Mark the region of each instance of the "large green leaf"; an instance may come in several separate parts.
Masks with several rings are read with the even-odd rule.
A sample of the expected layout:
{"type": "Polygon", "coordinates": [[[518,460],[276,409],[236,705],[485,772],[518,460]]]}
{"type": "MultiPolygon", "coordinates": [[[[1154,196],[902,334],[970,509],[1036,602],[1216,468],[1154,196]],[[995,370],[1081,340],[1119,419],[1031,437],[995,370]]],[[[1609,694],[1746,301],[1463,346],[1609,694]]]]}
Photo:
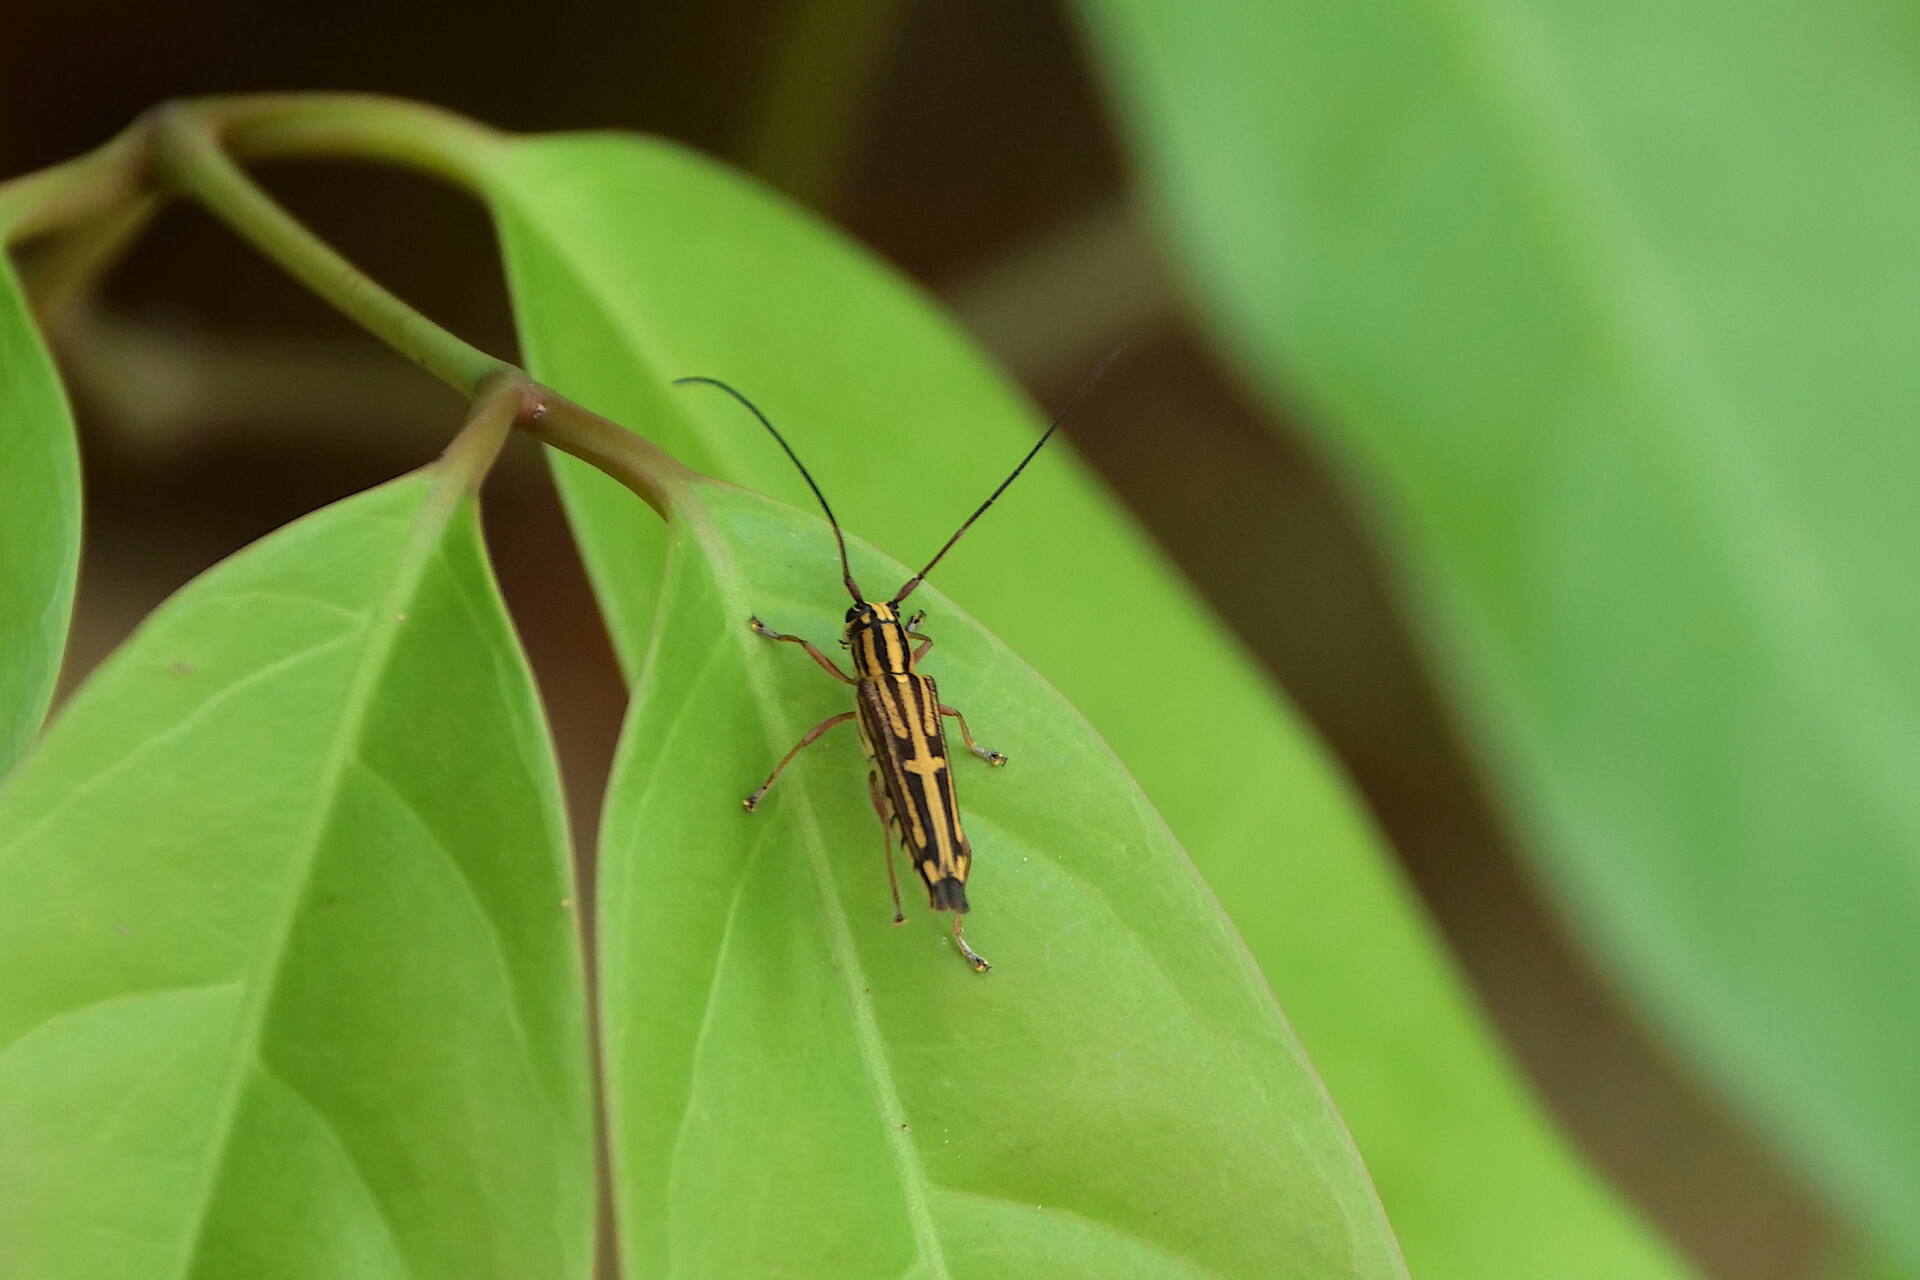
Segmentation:
{"type": "Polygon", "coordinates": [[[1920,98],[1912,92],[1920,37],[1908,5],[1760,3],[1204,3],[1086,0],[1122,105],[1205,295],[1258,381],[1289,400],[1304,396],[1381,505],[1487,757],[1578,915],[1667,1027],[1876,1233],[1920,1265],[1920,982],[1920,664],[1920,594],[1910,588],[1919,537],[1920,245],[1920,98]]]}
{"type": "Polygon", "coordinates": [[[1911,1280],[1912,1273],[1876,1254],[1865,1250],[1850,1249],[1842,1252],[1840,1257],[1830,1260],[1820,1273],[1822,1280],[1911,1280]]]}
{"type": "MultiPolygon", "coordinates": [[[[969,969],[909,883],[910,923],[895,930],[883,864],[890,852],[867,801],[864,759],[850,729],[817,745],[749,819],[738,802],[809,725],[849,707],[851,694],[793,648],[751,634],[749,612],[826,637],[843,608],[814,589],[823,546],[818,519],[739,489],[705,482],[677,501],[665,590],[635,696],[604,824],[601,935],[620,1236],[630,1275],[708,1277],[772,1275],[895,1276],[1384,1277],[1406,1274],[1360,1160],[1258,971],[1158,816],[1105,745],[1051,687],[931,588],[924,599],[940,643],[930,669],[959,673],[941,689],[1014,764],[998,772],[963,754],[955,761],[977,858],[971,935],[997,964],[988,978],[969,969]]],[[[862,555],[860,577],[899,583],[912,571],[862,555]]]]}
{"type": "MultiPolygon", "coordinates": [[[[1078,705],[1129,765],[1229,909],[1350,1123],[1418,1274],[1435,1278],[1519,1274],[1613,1280],[1680,1273],[1563,1149],[1512,1079],[1343,786],[1279,701],[1139,534],[1065,453],[1042,459],[941,568],[938,582],[1078,705]]],[[[514,143],[490,172],[525,347],[537,372],[567,393],[640,429],[695,467],[804,504],[811,501],[779,453],[738,407],[711,391],[670,389],[670,377],[702,373],[733,380],[787,428],[846,517],[903,560],[924,559],[1032,440],[1033,415],[931,306],[866,257],[754,187],[669,146],[605,135],[514,143]]],[[[562,484],[624,660],[635,671],[651,637],[660,532],[653,515],[600,475],[563,459],[562,484]]],[[[822,767],[818,806],[856,824],[831,827],[835,858],[877,876],[877,838],[857,813],[860,782],[822,767]]],[[[781,591],[818,612],[782,622],[830,635],[839,589],[823,527],[806,539],[813,568],[781,591]]],[[[991,689],[958,651],[936,650],[932,669],[973,691],[991,689]]],[[[772,741],[747,713],[744,687],[733,719],[759,768],[772,741]]],[[[997,993],[942,984],[940,1002],[999,1000],[997,993]]],[[[1029,1083],[1004,1078],[984,1085],[1017,1100],[1029,1083]]],[[[712,793],[720,823],[741,782],[712,793]]],[[[968,782],[970,802],[1014,773],[968,782]]],[[[720,630],[705,643],[729,649],[741,638],[720,630]]],[[[693,755],[661,767],[695,769],[693,755]]]]}
{"type": "Polygon", "coordinates": [[[39,727],[50,699],[65,643],[79,549],[80,521],[79,477],[72,422],[61,385],[4,253],[0,253],[0,600],[0,777],[14,763],[39,727]]]}
{"type": "Polygon", "coordinates": [[[0,1010],[0,1272],[34,1280],[273,1278],[584,1277],[590,1272],[592,1179],[582,984],[553,764],[526,670],[489,577],[465,476],[441,465],[322,511],[220,565],[173,597],[87,684],[0,796],[0,952],[12,958],[0,1010]]]}

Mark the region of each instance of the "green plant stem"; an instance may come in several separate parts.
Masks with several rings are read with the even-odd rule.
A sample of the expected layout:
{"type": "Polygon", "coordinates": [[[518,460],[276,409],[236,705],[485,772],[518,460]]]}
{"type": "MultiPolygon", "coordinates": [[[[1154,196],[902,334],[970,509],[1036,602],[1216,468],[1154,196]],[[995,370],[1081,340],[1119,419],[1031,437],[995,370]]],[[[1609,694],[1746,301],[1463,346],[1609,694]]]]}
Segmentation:
{"type": "Polygon", "coordinates": [[[118,207],[139,200],[150,190],[148,155],[150,132],[144,119],[93,151],[40,171],[0,183],[0,245],[12,245],[106,213],[118,207]]]}
{"type": "Polygon", "coordinates": [[[462,427],[444,452],[438,465],[443,479],[441,501],[457,501],[459,497],[478,488],[504,445],[505,439],[522,414],[528,388],[516,371],[504,371],[485,378],[477,389],[462,427]]]}
{"type": "Polygon", "coordinates": [[[512,367],[469,344],[426,317],[354,267],[273,200],[228,155],[204,113],[177,107],[162,110],[154,125],[152,160],[155,175],[164,183],[194,197],[267,256],[281,265],[317,293],[391,346],[471,397],[486,377],[512,367]]]}
{"type": "Polygon", "coordinates": [[[227,150],[237,158],[250,159],[341,156],[390,164],[433,176],[463,190],[478,187],[506,139],[504,135],[462,116],[424,104],[374,95],[306,94],[268,94],[194,100],[181,107],[199,115],[218,131],[227,150]]]}
{"type": "Polygon", "coordinates": [[[382,161],[432,175],[464,189],[478,186],[503,137],[475,122],[427,105],[375,95],[345,94],[263,94],[207,97],[165,104],[148,112],[109,142],[80,157],[0,184],[0,242],[14,246],[153,193],[150,147],[162,119],[188,117],[210,130],[233,156],[245,159],[330,155],[382,161]]]}
{"type": "Polygon", "coordinates": [[[55,247],[54,295],[63,303],[107,266],[147,218],[157,196],[176,193],[191,197],[352,320],[475,402],[474,414],[514,396],[513,425],[589,463],[631,489],[662,514],[691,473],[650,442],[540,385],[516,366],[471,345],[431,320],[353,266],[256,184],[234,157],[332,156],[374,160],[424,172],[468,191],[482,185],[501,136],[456,115],[418,104],[371,95],[293,95],[220,96],[159,106],[95,152],[0,185],[0,246],[60,232],[73,242],[55,247]]]}
{"type": "Polygon", "coordinates": [[[814,208],[830,207],[843,185],[856,139],[856,122],[860,106],[874,88],[901,25],[901,0],[803,0],[786,6],[784,26],[765,74],[741,153],[748,168],[814,208]]]}
{"type": "Polygon", "coordinates": [[[36,315],[47,330],[57,332],[67,326],[91,293],[95,284],[146,227],[160,204],[159,196],[149,193],[107,206],[91,216],[75,222],[35,257],[22,276],[36,315]]]}

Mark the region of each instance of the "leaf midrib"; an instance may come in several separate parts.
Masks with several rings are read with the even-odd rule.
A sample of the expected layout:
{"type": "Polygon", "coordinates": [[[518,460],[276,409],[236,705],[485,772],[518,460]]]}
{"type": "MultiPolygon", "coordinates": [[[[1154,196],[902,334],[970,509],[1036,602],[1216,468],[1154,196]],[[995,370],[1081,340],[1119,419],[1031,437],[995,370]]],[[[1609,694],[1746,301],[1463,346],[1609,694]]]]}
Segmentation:
{"type": "MultiPolygon", "coordinates": [[[[950,1277],[929,1203],[944,1194],[1023,1204],[985,1192],[951,1187],[930,1175],[902,1125],[909,1121],[853,940],[853,928],[834,889],[829,847],[809,789],[801,785],[787,809],[807,852],[808,865],[826,905],[820,916],[828,926],[828,942],[853,1012],[857,1044],[901,1178],[903,1197],[924,1257],[940,1277],[950,1277]]],[[[1284,1028],[1287,1021],[1271,989],[1177,839],[1109,745],[1045,677],[1030,671],[1058,713],[1078,719],[1135,797],[1140,815],[1176,851],[1210,910],[1234,943],[1236,977],[1246,985],[1246,993],[1284,1028]]],[[[675,509],[708,561],[707,568],[723,617],[745,618],[757,608],[730,584],[745,580],[727,542],[704,505],[691,495],[675,509]]],[[[1248,1058],[1246,1046],[1190,1000],[1156,949],[1142,942],[1139,949],[1170,995],[1244,1072],[1246,1080],[1270,1103],[1267,1080],[1248,1058]]],[[[724,626],[743,658],[746,681],[774,751],[789,743],[777,732],[770,709],[786,705],[774,690],[762,646],[744,626],[724,626]]],[[[1406,1263],[1385,1222],[1385,1212],[1369,1177],[1360,1204],[1340,1200],[1350,1261],[1358,1258],[1357,1244],[1372,1226],[1390,1243],[1384,1254],[1395,1275],[1406,1276],[1406,1263]]],[[[1204,1263],[1101,1217],[1074,1210],[1057,1209],[1089,1227],[1181,1259],[1183,1265],[1211,1275],[1204,1263]]],[[[1056,861],[1058,873],[1083,885],[1122,932],[1138,932],[1103,891],[1056,861]]],[[[1290,1031],[1284,1038],[1287,1054],[1297,1062],[1337,1120],[1327,1089],[1290,1031]]],[[[1362,1163],[1343,1122],[1338,1123],[1341,1143],[1357,1165],[1362,1163]]],[[[728,913],[728,928],[739,904],[738,885],[728,913]]],[[[712,1006],[709,1002],[698,1037],[704,1037],[712,1006]]],[[[853,539],[855,550],[873,550],[853,539]]]]}
{"type": "MultiPolygon", "coordinates": [[[[882,1124],[890,1151],[901,1174],[902,1193],[917,1244],[939,1280],[953,1280],[927,1200],[931,1182],[901,1127],[906,1113],[881,1041],[875,1013],[863,997],[862,969],[843,908],[831,888],[822,829],[810,796],[802,789],[797,818],[806,844],[809,866],[823,900],[822,916],[854,1016],[855,1041],[883,1113],[902,1117],[899,1121],[882,1124]]],[[[662,363],[639,325],[620,313],[537,220],[523,215],[510,185],[489,190],[492,200],[511,207],[523,230],[537,237],[568,270],[575,283],[601,312],[609,330],[621,336],[639,365],[659,371],[662,363]]],[[[740,580],[731,555],[697,498],[685,490],[684,500],[675,504],[674,517],[683,520],[717,571],[712,576],[721,601],[744,618],[751,609],[728,584],[740,580]]],[[[778,704],[760,665],[750,660],[743,663],[756,704],[764,709],[778,704]]],[[[726,628],[744,658],[749,655],[744,628],[726,628]]],[[[649,642],[641,670],[653,662],[656,643],[649,642]]],[[[762,723],[772,724],[763,712],[762,723]]]]}
{"type": "MultiPolygon", "coordinates": [[[[872,1003],[865,995],[868,986],[849,920],[834,888],[823,830],[810,791],[801,787],[788,809],[801,837],[822,906],[820,916],[853,1019],[854,1041],[877,1101],[886,1142],[900,1176],[901,1191],[917,1246],[938,1280],[953,1280],[928,1200],[932,1182],[907,1134],[908,1114],[897,1085],[872,1003]]],[[[689,489],[675,505],[674,517],[684,521],[712,567],[711,578],[724,615],[746,617],[753,609],[732,585],[742,579],[729,548],[698,499],[689,489]]],[[[723,628],[742,656],[745,679],[764,725],[770,730],[774,721],[768,710],[780,705],[764,665],[749,648],[745,626],[723,628]]]]}
{"type": "Polygon", "coordinates": [[[365,641],[328,747],[309,822],[295,848],[304,856],[275,921],[273,935],[247,980],[247,995],[228,1057],[230,1070],[220,1097],[214,1131],[203,1149],[202,1174],[189,1206],[194,1217],[181,1236],[182,1251],[170,1273],[179,1280],[190,1280],[232,1142],[241,1100],[251,1069],[265,1066],[257,1045],[267,1011],[279,989],[281,973],[298,908],[307,893],[322,844],[378,684],[392,654],[405,611],[399,606],[415,594],[443,531],[465,492],[463,478],[440,462],[424,469],[430,479],[390,586],[373,605],[362,631],[365,641]]]}

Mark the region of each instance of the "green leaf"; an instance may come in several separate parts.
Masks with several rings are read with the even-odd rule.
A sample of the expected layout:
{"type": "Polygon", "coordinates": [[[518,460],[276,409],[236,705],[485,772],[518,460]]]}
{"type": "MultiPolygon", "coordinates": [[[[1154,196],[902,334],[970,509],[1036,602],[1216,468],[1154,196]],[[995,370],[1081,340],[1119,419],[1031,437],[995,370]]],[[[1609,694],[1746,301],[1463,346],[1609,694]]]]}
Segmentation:
{"type": "Polygon", "coordinates": [[[527,672],[490,578],[464,476],[442,464],[309,516],[212,570],[176,595],[89,681],[0,796],[0,952],[17,959],[0,991],[0,1228],[8,1273],[49,1280],[245,1277],[587,1277],[591,1263],[592,1177],[582,984],[554,767],[527,672]]]}
{"type": "MultiPolygon", "coordinates": [[[[842,729],[809,751],[749,819],[739,801],[808,727],[852,703],[800,650],[752,635],[749,613],[827,639],[843,607],[814,589],[824,544],[818,518],[732,487],[705,482],[676,504],[665,591],[611,789],[603,840],[602,958],[622,1243],[631,1275],[762,1276],[797,1258],[832,1276],[1012,1276],[1048,1260],[1047,1275],[1388,1277],[1406,1274],[1357,1154],[1249,956],[1145,797],[1085,722],[1029,668],[931,588],[916,595],[940,641],[927,665],[983,738],[1014,758],[1000,771],[961,753],[954,765],[977,858],[970,936],[997,965],[989,977],[972,972],[908,876],[909,924],[893,929],[884,865],[889,849],[868,802],[858,738],[842,729]]],[[[856,572],[867,581],[904,582],[911,570],[863,554],[856,572]]]]}
{"type": "MultiPolygon", "coordinates": [[[[1125,516],[1064,452],[1042,458],[939,570],[939,584],[1083,710],[1136,776],[1224,902],[1328,1083],[1422,1277],[1534,1274],[1596,1280],[1681,1274],[1564,1151],[1502,1061],[1348,793],[1296,721],[1125,516]]],[[[526,348],[537,372],[566,393],[639,429],[695,467],[810,507],[811,498],[777,449],[738,407],[711,391],[669,388],[672,377],[704,373],[733,381],[784,426],[846,518],[906,562],[921,563],[1032,442],[1035,417],[933,308],[866,257],[761,191],[678,150],[632,138],[599,135],[516,143],[490,176],[526,348]]],[[[661,533],[653,516],[601,475],[561,459],[562,485],[628,670],[637,670],[652,630],[661,533]]],[[[805,542],[812,569],[781,593],[810,602],[813,634],[830,637],[839,589],[826,533],[816,524],[805,542]]],[[[879,874],[872,816],[858,813],[860,782],[823,771],[822,805],[856,797],[843,858],[854,876],[879,874]]],[[[716,824],[765,765],[772,738],[748,721],[742,731],[757,765],[713,793],[716,824]]],[[[943,646],[932,667],[977,699],[988,686],[943,646]]],[[[997,1078],[983,1095],[1017,1104],[1029,1081],[997,1078]]],[[[970,809],[1002,777],[967,780],[970,809]]],[[[962,985],[940,1004],[1000,997],[962,985]]],[[[982,838],[983,885],[995,856],[982,838]]],[[[1151,908],[1126,925],[1155,929],[1151,908]]],[[[1091,998],[1126,1002],[1117,988],[1091,998]]]]}
{"type": "Polygon", "coordinates": [[[65,643],[77,567],[80,535],[79,473],[71,416],[58,377],[4,253],[0,253],[0,458],[0,651],[0,776],[4,776],[37,732],[51,697],[65,643]]]}
{"type": "Polygon", "coordinates": [[[1823,1280],[1911,1280],[1911,1273],[1893,1263],[1875,1251],[1855,1246],[1836,1248],[1837,1256],[1829,1260],[1819,1273],[1823,1280]]]}
{"type": "Polygon", "coordinates": [[[1920,366],[1911,349],[1920,321],[1917,31],[1910,6],[1745,4],[1205,4],[1174,9],[1145,0],[1086,0],[1126,115],[1205,297],[1256,379],[1280,398],[1305,400],[1373,496],[1413,574],[1417,600],[1500,782],[1578,918],[1664,1025],[1877,1236],[1920,1265],[1920,982],[1920,734],[1920,594],[1910,589],[1920,529],[1920,366]]]}

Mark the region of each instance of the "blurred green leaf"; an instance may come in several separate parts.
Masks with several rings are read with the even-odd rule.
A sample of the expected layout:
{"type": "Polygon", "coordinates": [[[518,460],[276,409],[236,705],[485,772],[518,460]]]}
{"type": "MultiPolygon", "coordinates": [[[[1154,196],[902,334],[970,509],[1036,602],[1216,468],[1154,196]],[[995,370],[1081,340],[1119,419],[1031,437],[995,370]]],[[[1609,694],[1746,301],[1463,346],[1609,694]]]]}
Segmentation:
{"type": "MultiPolygon", "coordinates": [[[[852,703],[800,650],[752,635],[748,614],[830,641],[845,603],[816,590],[831,545],[818,518],[729,486],[704,482],[676,505],[666,589],[636,692],[604,822],[601,951],[622,1245],[632,1275],[760,1276],[804,1258],[808,1275],[855,1276],[1405,1276],[1403,1265],[1358,1156],[1250,957],[1146,798],[1085,722],[1040,678],[931,588],[915,595],[939,641],[927,665],[983,738],[1015,760],[1001,771],[960,753],[954,764],[977,860],[969,934],[997,967],[984,978],[964,964],[913,878],[901,873],[910,922],[896,930],[882,866],[888,850],[866,796],[865,765],[854,729],[836,730],[799,760],[750,820],[739,801],[808,727],[852,703]]],[[[856,572],[866,582],[904,583],[912,570],[862,554],[856,572]]]]}
{"type": "Polygon", "coordinates": [[[1911,1280],[1912,1274],[1871,1250],[1848,1249],[1820,1273],[1827,1280],[1911,1280]]]}
{"type": "MultiPolygon", "coordinates": [[[[1519,1274],[1616,1280],[1681,1273],[1566,1153],[1511,1076],[1342,784],[1273,693],[1112,502],[1063,453],[1043,458],[940,569],[939,583],[1088,715],[1158,806],[1230,911],[1353,1129],[1398,1230],[1426,1277],[1519,1274]]],[[[715,394],[668,387],[671,377],[702,373],[733,381],[786,428],[845,518],[903,559],[919,564],[999,480],[1033,438],[1033,415],[936,310],[868,258],[745,182],[668,146],[623,136],[539,139],[514,145],[491,176],[524,344],[537,373],[571,396],[632,425],[697,468],[810,507],[811,499],[778,450],[740,409],[715,394]]],[[[651,635],[662,532],[653,516],[600,474],[562,458],[562,487],[628,671],[637,671],[651,635]]],[[[816,612],[794,618],[827,637],[839,590],[829,539],[817,524],[805,539],[806,578],[779,589],[816,612]]],[[[831,856],[854,877],[877,877],[877,835],[858,811],[861,782],[821,767],[823,805],[852,803],[854,825],[831,856]]],[[[740,732],[754,765],[711,793],[716,823],[766,764],[773,738],[747,720],[740,732]]],[[[987,902],[1010,923],[1035,906],[992,891],[994,847],[982,838],[980,940],[993,937],[987,902]]],[[[974,701],[992,692],[943,648],[933,664],[974,701]]],[[[936,1007],[1005,997],[959,984],[957,971],[936,1007]]],[[[1008,1078],[990,1084],[1015,1107],[1031,1083],[1008,1078]]],[[[968,783],[968,805],[994,804],[988,777],[968,783]]],[[[740,638],[716,629],[705,643],[728,654],[740,638]]],[[[1151,931],[1155,911],[1126,924],[1151,931]]]]}
{"type": "Polygon", "coordinates": [[[79,551],[80,507],[78,464],[71,417],[59,380],[4,253],[0,253],[0,455],[6,460],[0,467],[0,776],[4,776],[37,732],[51,697],[65,643],[79,551]]]}
{"type": "Polygon", "coordinates": [[[1920,1264],[1920,982],[1920,665],[1920,594],[1912,590],[1920,489],[1920,237],[1920,99],[1913,91],[1920,38],[1910,6],[1762,3],[1437,5],[1086,0],[1122,106],[1180,243],[1231,345],[1278,400],[1302,399],[1380,504],[1432,634],[1499,779],[1578,917],[1664,1024],[1877,1235],[1920,1264]]]}
{"type": "Polygon", "coordinates": [[[553,764],[526,670],[494,589],[462,477],[437,467],[324,510],[228,560],[179,592],[91,679],[0,796],[0,952],[19,959],[0,991],[0,1271],[35,1280],[188,1277],[586,1278],[591,1268],[592,1177],[582,984],[553,764]]]}

